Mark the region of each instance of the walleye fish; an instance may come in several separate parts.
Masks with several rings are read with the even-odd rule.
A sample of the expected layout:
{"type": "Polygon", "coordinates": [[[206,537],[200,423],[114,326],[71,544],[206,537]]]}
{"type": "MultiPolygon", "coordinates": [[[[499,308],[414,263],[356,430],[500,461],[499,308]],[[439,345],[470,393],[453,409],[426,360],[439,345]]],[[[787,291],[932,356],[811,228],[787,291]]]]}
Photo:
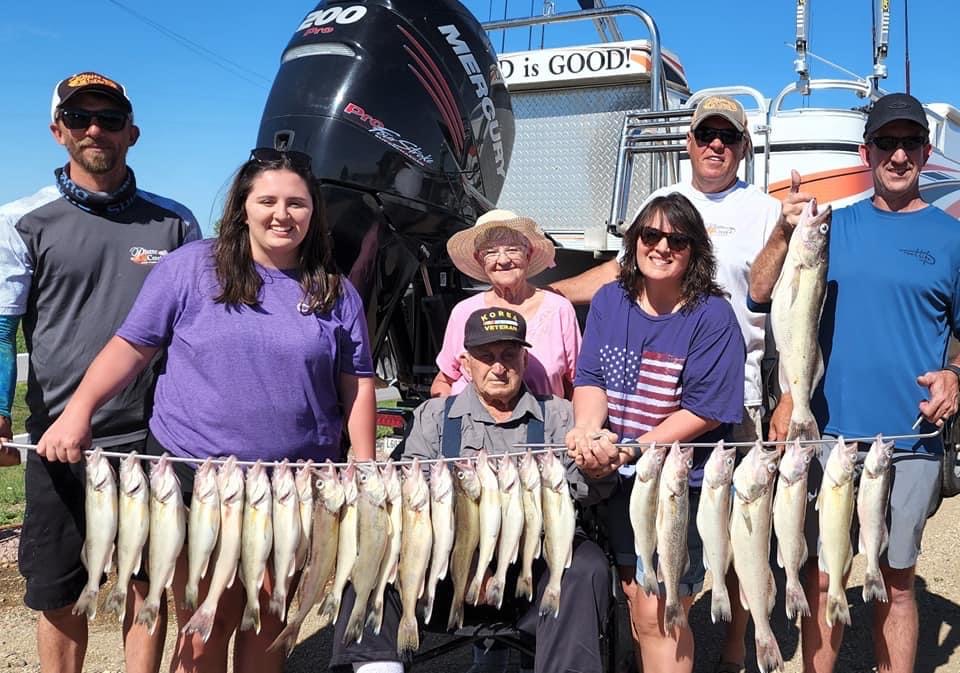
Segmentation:
{"type": "Polygon", "coordinates": [[[350,577],[357,558],[358,525],[357,514],[357,502],[359,495],[356,477],[356,466],[350,458],[347,467],[341,470],[340,481],[344,496],[344,503],[340,510],[337,550],[333,585],[325,597],[320,609],[320,629],[338,620],[343,592],[350,577]]]}
{"type": "Polygon", "coordinates": [[[637,461],[634,480],[630,495],[629,508],[631,526],[633,531],[635,552],[645,569],[649,569],[644,575],[642,587],[647,595],[659,595],[659,585],[654,567],[653,558],[657,543],[656,515],[660,477],[668,446],[651,444],[637,461]]]}
{"type": "Polygon", "coordinates": [[[360,643],[368,613],[368,603],[378,581],[379,571],[388,546],[391,523],[387,507],[387,490],[376,464],[358,463],[359,496],[357,500],[357,555],[351,574],[351,580],[356,596],[354,606],[347,623],[343,639],[344,644],[352,642],[360,643]]]}
{"type": "Polygon", "coordinates": [[[195,472],[193,491],[188,519],[188,572],[184,604],[191,611],[196,609],[200,582],[206,575],[210,559],[218,540],[220,525],[220,502],[215,468],[212,459],[208,458],[195,472]]]}
{"type": "Polygon", "coordinates": [[[827,460],[817,504],[821,545],[819,560],[820,568],[829,575],[829,581],[825,619],[827,625],[831,627],[839,620],[845,624],[850,625],[849,608],[845,593],[845,577],[851,565],[853,553],[850,537],[850,532],[855,505],[854,484],[854,473],[857,456],[857,443],[845,444],[842,437],[837,440],[827,460]]]}
{"type": "Polygon", "coordinates": [[[524,526],[524,517],[520,479],[516,464],[512,457],[507,456],[500,459],[497,473],[501,513],[500,535],[497,551],[497,562],[495,574],[488,583],[486,601],[499,609],[502,604],[508,567],[517,561],[519,551],[520,541],[524,526]]]}
{"type": "Polygon", "coordinates": [[[296,570],[302,569],[307,561],[311,545],[313,527],[312,520],[314,509],[314,481],[315,477],[314,464],[310,459],[298,466],[295,479],[300,517],[300,536],[296,556],[296,570]]]}
{"type": "Polygon", "coordinates": [[[129,456],[121,462],[119,486],[119,517],[117,539],[117,580],[114,589],[108,596],[105,603],[105,609],[115,612],[122,624],[125,617],[126,603],[130,579],[141,567],[144,546],[147,540],[149,529],[149,505],[150,497],[149,484],[136,452],[131,452],[129,456]]]}
{"type": "MultiPolygon", "coordinates": [[[[316,511],[311,515],[312,541],[307,563],[297,592],[298,604],[297,611],[291,615],[286,626],[267,650],[281,649],[288,654],[296,644],[301,626],[334,573],[338,548],[329,541],[338,539],[339,535],[341,509],[345,500],[344,489],[335,467],[329,463],[318,470],[316,500],[311,494],[311,501],[316,503],[316,511]]],[[[302,467],[297,480],[303,472],[302,467]]]]}
{"type": "Polygon", "coordinates": [[[432,542],[432,526],[430,510],[431,499],[429,487],[420,466],[419,461],[415,458],[412,465],[404,471],[405,479],[402,488],[402,538],[398,574],[402,611],[397,638],[398,654],[416,651],[419,647],[419,634],[416,613],[417,603],[423,591],[432,542]]]}
{"type": "Polygon", "coordinates": [[[102,456],[100,449],[96,449],[87,459],[85,467],[85,500],[86,534],[81,553],[81,559],[88,572],[87,584],[71,610],[74,615],[86,614],[89,619],[93,619],[97,611],[97,602],[102,575],[111,571],[115,540],[118,527],[118,501],[117,488],[114,471],[107,458],[102,456]]]}
{"type": "Polygon", "coordinates": [[[566,479],[566,471],[562,462],[551,450],[541,455],[540,461],[541,471],[541,493],[544,524],[544,545],[543,550],[549,574],[549,578],[542,596],[539,611],[540,616],[553,615],[554,619],[559,615],[562,577],[565,569],[569,567],[572,560],[573,544],[576,523],[574,506],[566,479]]]}
{"type": "Polygon", "coordinates": [[[759,440],[735,470],[733,481],[735,492],[730,528],[734,567],[740,582],[740,599],[744,608],[750,612],[754,623],[757,663],[760,671],[783,670],[783,661],[779,646],[769,623],[769,616],[774,606],[776,591],[773,574],[769,562],[773,488],[777,470],[778,451],[766,451],[759,440]]]}
{"type": "Polygon", "coordinates": [[[382,623],[384,594],[387,583],[394,583],[396,579],[402,541],[401,536],[403,520],[402,505],[402,487],[399,472],[391,460],[382,469],[382,476],[386,493],[386,508],[390,522],[389,531],[389,541],[380,568],[378,581],[370,600],[370,610],[367,616],[366,626],[372,629],[375,635],[379,635],[382,623]]]}
{"type": "MultiPolygon", "coordinates": [[[[678,442],[674,442],[664,462],[658,487],[658,498],[656,520],[658,564],[657,577],[665,586],[664,631],[669,632],[687,627],[687,620],[679,595],[679,581],[689,566],[688,542],[689,504],[688,474],[692,465],[693,447],[681,447],[678,442]]],[[[653,569],[644,566],[644,575],[653,574],[653,569]]]]}
{"type": "Polygon", "coordinates": [[[864,603],[873,600],[887,603],[888,597],[879,564],[881,555],[887,547],[889,535],[886,520],[891,478],[890,467],[894,446],[894,442],[885,442],[879,434],[872,444],[864,460],[857,498],[857,511],[860,528],[858,550],[865,555],[866,562],[865,577],[862,592],[864,603]]]}
{"type": "Polygon", "coordinates": [[[521,460],[519,474],[522,490],[522,498],[524,522],[522,538],[522,547],[521,566],[516,586],[516,597],[525,597],[532,602],[534,598],[532,568],[534,560],[540,557],[542,545],[543,521],[541,486],[541,480],[538,464],[529,449],[521,460]]]}
{"type": "Polygon", "coordinates": [[[810,616],[811,612],[801,583],[800,572],[809,555],[804,531],[807,503],[807,486],[809,466],[816,449],[814,444],[800,445],[799,440],[787,447],[779,466],[779,474],[773,508],[773,523],[778,543],[777,560],[780,567],[784,569],[786,578],[785,595],[785,611],[788,619],[793,620],[797,615],[810,616]]]}
{"type": "Polygon", "coordinates": [[[819,324],[826,293],[826,280],[828,264],[828,238],[832,215],[831,207],[827,206],[814,215],[817,207],[815,199],[805,205],[799,221],[791,237],[785,262],[772,294],[771,322],[776,343],[780,353],[779,370],[781,389],[792,393],[793,407],[788,427],[787,439],[819,439],[819,431],[810,407],[811,395],[822,377],[824,369],[822,354],[818,341],[819,324]]]}
{"type": "Polygon", "coordinates": [[[429,572],[427,577],[423,610],[424,621],[430,623],[437,583],[447,576],[451,553],[454,543],[454,483],[445,461],[436,461],[431,468],[429,484],[431,501],[430,506],[433,539],[429,572]]]}
{"type": "Polygon", "coordinates": [[[241,631],[252,629],[259,634],[261,625],[260,608],[260,594],[273,541],[272,510],[273,501],[269,479],[265,468],[259,459],[256,464],[248,470],[246,477],[245,503],[243,513],[242,540],[240,562],[240,578],[245,588],[246,600],[240,627],[241,631]]]}
{"type": "Polygon", "coordinates": [[[501,511],[499,487],[497,477],[492,468],[486,450],[482,449],[476,454],[476,472],[481,484],[480,511],[480,534],[477,567],[473,580],[470,584],[465,597],[467,602],[477,605],[481,596],[483,582],[495,552],[501,524],[501,511]]]}
{"type": "Polygon", "coordinates": [[[447,628],[452,631],[462,627],[463,623],[465,592],[473,559],[478,547],[480,538],[480,503],[482,488],[474,464],[469,460],[454,460],[456,477],[454,481],[455,491],[454,506],[455,534],[450,563],[453,591],[453,596],[450,609],[447,628]]]}
{"type": "Polygon", "coordinates": [[[218,491],[220,515],[220,533],[213,556],[215,560],[207,593],[200,606],[182,630],[184,635],[198,633],[204,643],[208,640],[213,627],[215,617],[220,598],[224,591],[232,586],[236,575],[241,551],[244,502],[244,476],[234,456],[230,456],[218,469],[216,480],[218,491]]]}
{"type": "Polygon", "coordinates": [[[731,505],[731,486],[735,464],[736,448],[725,446],[721,439],[711,452],[704,469],[703,484],[696,519],[697,529],[703,542],[703,564],[711,573],[713,581],[711,593],[711,619],[714,624],[720,621],[731,622],[732,616],[730,599],[726,585],[726,577],[732,556],[729,529],[731,505]]]}
{"type": "Polygon", "coordinates": [[[301,527],[300,500],[294,475],[287,461],[283,460],[280,465],[274,468],[271,483],[273,495],[272,512],[273,546],[273,589],[269,609],[283,621],[286,617],[288,589],[296,570],[296,556],[300,543],[301,527]]]}
{"type": "Polygon", "coordinates": [[[136,617],[136,623],[145,625],[152,636],[155,631],[160,603],[164,598],[164,591],[171,586],[177,561],[185,541],[186,525],[186,515],[180,483],[165,453],[151,470],[150,484],[151,490],[148,559],[149,588],[147,596],[136,617]]]}

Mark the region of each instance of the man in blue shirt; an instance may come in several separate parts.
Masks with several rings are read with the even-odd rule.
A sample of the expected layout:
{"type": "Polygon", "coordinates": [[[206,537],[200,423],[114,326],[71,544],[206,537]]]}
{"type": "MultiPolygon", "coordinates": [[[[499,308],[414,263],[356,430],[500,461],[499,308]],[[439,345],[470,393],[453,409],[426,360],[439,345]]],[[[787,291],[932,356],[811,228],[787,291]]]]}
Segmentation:
{"type": "MultiPolygon", "coordinates": [[[[947,363],[948,339],[960,327],[960,227],[956,220],[921,199],[918,176],[931,153],[928,122],[922,106],[914,97],[893,93],[877,100],[867,118],[860,156],[873,175],[874,196],[834,212],[831,232],[827,294],[819,331],[825,369],[822,383],[810,401],[823,434],[835,436],[910,435],[919,412],[925,422],[919,432],[930,431],[957,412],[960,359],[947,363]]],[[[875,603],[873,639],[878,663],[883,670],[906,673],[913,670],[917,644],[918,620],[914,588],[915,567],[928,508],[939,489],[942,439],[938,436],[927,440],[898,440],[892,466],[894,473],[890,502],[889,548],[881,558],[882,575],[889,594],[889,603],[875,603]]],[[[843,631],[840,622],[830,629],[824,621],[828,575],[817,570],[816,539],[807,542],[813,554],[807,565],[807,595],[814,616],[802,620],[804,670],[833,671],[843,631]]],[[[781,219],[752,267],[750,295],[757,304],[769,301],[802,207],[813,196],[799,191],[799,176],[795,173],[793,188],[784,201],[781,219]]],[[[784,396],[771,423],[770,440],[784,439],[792,402],[788,394],[784,396]]],[[[816,490],[822,470],[814,463],[809,477],[816,490]]],[[[808,528],[816,529],[816,517],[808,514],[808,528]]]]}

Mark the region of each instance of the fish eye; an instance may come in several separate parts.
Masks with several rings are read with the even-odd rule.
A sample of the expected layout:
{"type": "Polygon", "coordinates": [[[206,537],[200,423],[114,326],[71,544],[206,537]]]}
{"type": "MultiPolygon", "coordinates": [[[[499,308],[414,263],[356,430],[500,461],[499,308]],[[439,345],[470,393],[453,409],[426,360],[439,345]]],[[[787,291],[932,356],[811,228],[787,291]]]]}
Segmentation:
{"type": "Polygon", "coordinates": [[[463,471],[458,470],[456,473],[457,478],[461,480],[465,479],[465,475],[463,471]]]}
{"type": "Polygon", "coordinates": [[[733,464],[734,463],[734,459],[731,457],[729,457],[725,459],[725,464],[728,465],[728,466],[733,464]]]}
{"type": "Polygon", "coordinates": [[[827,234],[829,231],[829,225],[825,222],[820,224],[819,229],[820,233],[823,234],[827,234]]]}

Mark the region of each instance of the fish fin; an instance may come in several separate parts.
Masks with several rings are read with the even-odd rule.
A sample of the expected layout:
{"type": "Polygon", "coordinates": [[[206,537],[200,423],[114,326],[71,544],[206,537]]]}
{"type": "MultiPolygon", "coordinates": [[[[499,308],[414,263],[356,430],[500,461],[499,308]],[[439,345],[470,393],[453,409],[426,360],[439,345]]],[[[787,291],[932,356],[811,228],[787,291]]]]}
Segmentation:
{"type": "Polygon", "coordinates": [[[560,588],[548,586],[544,591],[541,601],[539,612],[539,616],[546,616],[551,615],[555,618],[558,616],[560,607],[560,588]]]}
{"type": "Polygon", "coordinates": [[[880,546],[879,550],[881,554],[888,548],[889,540],[889,531],[885,522],[881,529],[881,535],[880,546]]]}
{"type": "Polygon", "coordinates": [[[753,527],[752,520],[746,507],[741,512],[745,527],[748,533],[752,535],[753,533],[753,527]]]}
{"type": "Polygon", "coordinates": [[[757,637],[755,642],[757,655],[757,662],[758,668],[761,672],[778,671],[783,671],[784,664],[781,652],[775,637],[772,633],[764,638],[757,637]]]}
{"type": "Polygon", "coordinates": [[[228,589],[232,587],[237,576],[237,568],[238,564],[234,568],[229,580],[226,585],[228,589]]]}
{"type": "Polygon", "coordinates": [[[857,544],[857,553],[866,554],[866,546],[863,535],[863,529],[864,528],[860,527],[857,544]]]}
{"type": "Polygon", "coordinates": [[[681,577],[689,571],[690,567],[690,561],[689,552],[684,547],[683,556],[683,562],[682,566],[683,570],[680,574],[681,577]]]}
{"type": "Polygon", "coordinates": [[[81,547],[80,554],[80,558],[81,562],[85,568],[89,571],[87,559],[86,548],[86,542],[81,547]]]}
{"type": "Polygon", "coordinates": [[[515,597],[520,598],[525,598],[528,600],[532,601],[533,597],[532,580],[532,576],[523,574],[517,578],[515,597]]]}
{"type": "Polygon", "coordinates": [[[838,621],[849,626],[851,623],[849,608],[845,594],[841,592],[837,595],[828,594],[825,615],[826,624],[831,628],[838,621]]]}
{"type": "Polygon", "coordinates": [[[466,591],[464,598],[465,602],[475,606],[479,603],[480,587],[483,578],[482,574],[478,572],[471,581],[466,591]]]}
{"type": "Polygon", "coordinates": [[[285,588],[282,588],[282,583],[278,582],[272,593],[268,609],[282,621],[284,621],[286,616],[287,598],[285,588]]]}
{"type": "Polygon", "coordinates": [[[291,652],[298,639],[299,632],[302,622],[296,619],[287,624],[276,638],[266,649],[267,653],[277,650],[281,650],[287,655],[291,652]]]}
{"type": "Polygon", "coordinates": [[[193,611],[196,609],[198,596],[198,587],[192,583],[188,583],[185,588],[185,592],[184,605],[188,610],[193,611]]]}
{"type": "Polygon", "coordinates": [[[848,549],[848,554],[846,560],[844,564],[843,575],[847,575],[850,571],[854,555],[852,547],[848,549]]]}
{"type": "Polygon", "coordinates": [[[408,653],[412,653],[419,649],[419,634],[418,625],[415,619],[403,618],[399,624],[397,638],[397,652],[402,656],[408,653]]]}
{"type": "Polygon", "coordinates": [[[326,596],[318,611],[320,616],[320,629],[324,628],[336,621],[339,615],[340,605],[340,597],[336,595],[334,591],[326,596]]]}
{"type": "Polygon", "coordinates": [[[818,565],[820,570],[825,573],[829,573],[829,569],[826,563],[825,557],[821,554],[818,558],[818,565]]]}
{"type": "Polygon", "coordinates": [[[133,574],[137,573],[141,570],[142,566],[143,556],[143,552],[142,547],[138,554],[136,560],[133,566],[133,574]]]}
{"type": "Polygon", "coordinates": [[[643,578],[642,587],[647,596],[660,596],[660,588],[657,576],[653,573],[646,573],[645,571],[643,578]]]}
{"type": "Polygon", "coordinates": [[[71,613],[74,615],[81,615],[85,614],[90,621],[96,617],[97,605],[98,589],[85,589],[75,603],[71,613]]]}
{"type": "Polygon", "coordinates": [[[782,548],[779,543],[777,546],[777,554],[776,558],[777,562],[777,566],[782,569],[785,567],[784,565],[782,553],[782,548]]]}
{"type": "Polygon", "coordinates": [[[425,624],[430,623],[432,616],[434,596],[428,591],[421,608],[421,614],[425,624]]]}
{"type": "MultiPolygon", "coordinates": [[[[791,417],[789,422],[786,440],[790,441],[797,439],[802,441],[817,440],[821,438],[815,418],[809,413],[799,418],[791,417]]],[[[822,367],[822,361],[820,366],[822,367]]]]}
{"type": "Polygon", "coordinates": [[[244,608],[240,629],[245,631],[253,628],[256,634],[259,634],[261,625],[259,602],[253,603],[248,601],[244,608]]]}
{"type": "Polygon", "coordinates": [[[463,603],[451,604],[448,620],[447,631],[455,631],[461,628],[463,624],[463,615],[464,607],[463,603]]]}
{"type": "Polygon", "coordinates": [[[365,622],[365,628],[369,628],[375,635],[379,635],[382,626],[383,610],[383,596],[381,594],[373,599],[373,603],[370,607],[365,622]]]}
{"type": "Polygon", "coordinates": [[[678,602],[673,604],[666,604],[664,611],[664,630],[669,633],[686,628],[687,624],[686,614],[682,605],[678,602]]]}
{"type": "Polygon", "coordinates": [[[774,576],[772,570],[767,569],[768,579],[768,593],[767,591],[768,599],[766,609],[766,613],[769,615],[772,611],[774,607],[776,599],[776,585],[774,576]]]}
{"type": "Polygon", "coordinates": [[[116,550],[115,544],[111,544],[111,548],[107,555],[104,569],[104,573],[109,574],[115,566],[116,550]]]}
{"type": "Polygon", "coordinates": [[[572,561],[573,548],[572,543],[568,549],[566,561],[564,566],[564,570],[570,568],[572,561]]]}
{"type": "MultiPolygon", "coordinates": [[[[665,582],[664,577],[662,569],[662,565],[659,558],[658,559],[657,564],[656,575],[655,575],[658,582],[665,582]]],[[[645,571],[645,575],[647,574],[645,571]]]]}
{"type": "Polygon", "coordinates": [[[741,605],[748,613],[750,610],[746,597],[743,590],[742,584],[740,585],[739,596],[741,605]]]}
{"type": "Polygon", "coordinates": [[[876,573],[868,571],[865,575],[862,593],[862,598],[865,603],[873,600],[884,603],[888,602],[888,596],[883,578],[881,573],[877,572],[876,573]]]}
{"type": "Polygon", "coordinates": [[[193,633],[200,635],[201,639],[204,643],[208,640],[212,630],[215,616],[215,608],[201,606],[199,610],[195,613],[181,631],[185,635],[193,633]]]}
{"type": "Polygon", "coordinates": [[[702,563],[705,569],[712,572],[712,570],[707,553],[705,548],[702,555],[702,563]]]}
{"type": "Polygon", "coordinates": [[[504,590],[504,583],[495,576],[488,581],[486,589],[486,602],[496,606],[499,610],[502,604],[504,590]]]}

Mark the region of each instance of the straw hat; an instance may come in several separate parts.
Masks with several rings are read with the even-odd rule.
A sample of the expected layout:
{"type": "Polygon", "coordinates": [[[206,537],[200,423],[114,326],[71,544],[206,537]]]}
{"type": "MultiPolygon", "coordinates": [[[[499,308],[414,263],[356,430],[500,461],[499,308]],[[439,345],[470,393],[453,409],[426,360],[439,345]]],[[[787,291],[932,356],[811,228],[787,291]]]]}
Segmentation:
{"type": "Polygon", "coordinates": [[[448,240],[447,247],[448,253],[457,269],[474,279],[482,281],[490,281],[481,264],[475,257],[477,237],[496,226],[509,228],[523,235],[529,241],[531,253],[527,276],[532,277],[546,269],[555,266],[555,248],[552,242],[547,239],[539,225],[531,218],[518,216],[510,210],[494,209],[478,218],[474,227],[457,233],[448,240]]]}

